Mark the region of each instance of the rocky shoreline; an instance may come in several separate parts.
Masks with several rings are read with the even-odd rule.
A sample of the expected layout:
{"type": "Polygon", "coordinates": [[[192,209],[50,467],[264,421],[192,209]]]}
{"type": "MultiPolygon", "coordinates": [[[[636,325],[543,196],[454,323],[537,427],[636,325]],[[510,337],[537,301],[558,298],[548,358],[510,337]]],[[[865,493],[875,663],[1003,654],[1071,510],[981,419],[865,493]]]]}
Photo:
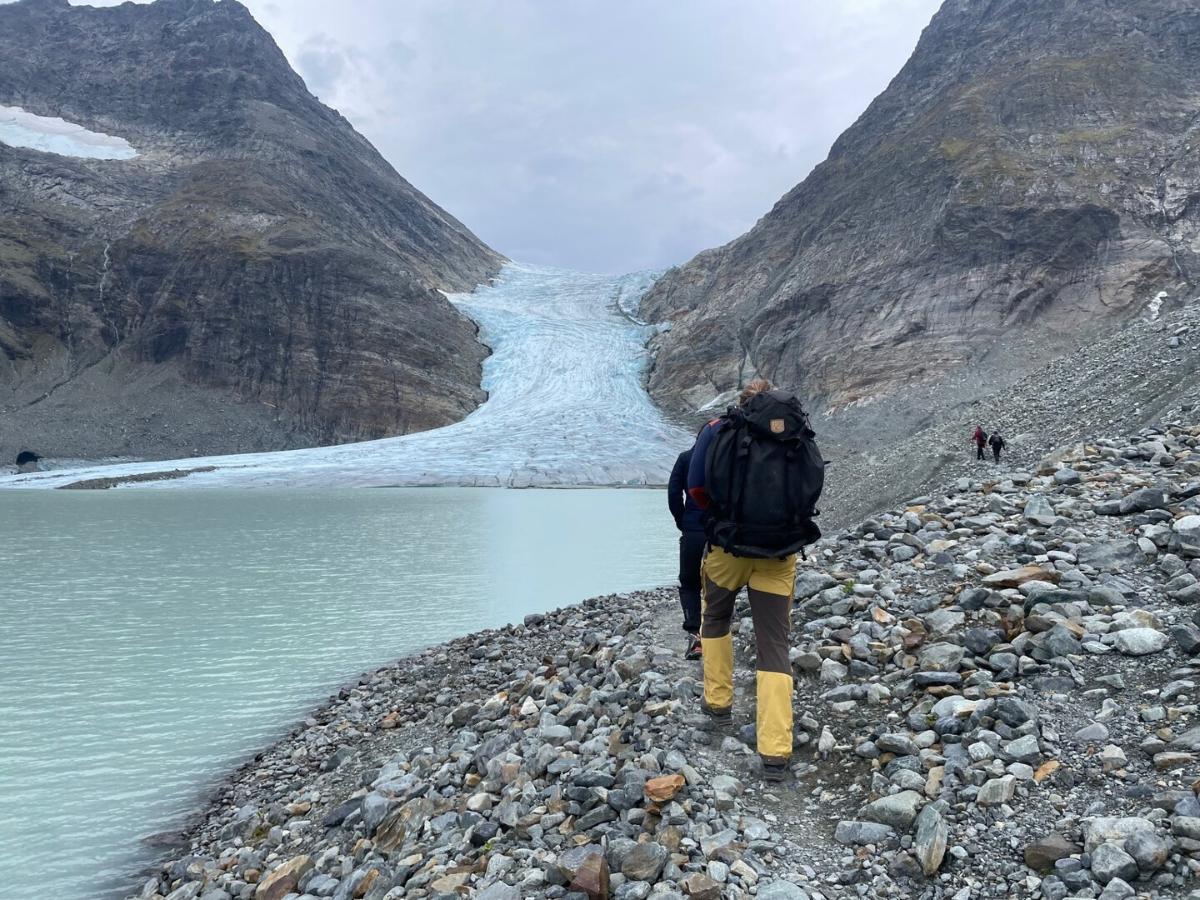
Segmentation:
{"type": "Polygon", "coordinates": [[[1077,446],[1028,471],[982,467],[941,496],[922,497],[825,539],[802,565],[793,620],[797,723],[791,782],[762,783],[753,751],[753,635],[747,609],[734,617],[739,665],[734,729],[717,731],[699,710],[700,664],[684,661],[673,590],[607,596],[450,642],[363,675],[228,782],[188,838],[189,853],[163,865],[135,896],[147,900],[479,898],[787,898],[912,897],[933,898],[1200,897],[1200,689],[1200,427],[1175,426],[1077,446]]]}

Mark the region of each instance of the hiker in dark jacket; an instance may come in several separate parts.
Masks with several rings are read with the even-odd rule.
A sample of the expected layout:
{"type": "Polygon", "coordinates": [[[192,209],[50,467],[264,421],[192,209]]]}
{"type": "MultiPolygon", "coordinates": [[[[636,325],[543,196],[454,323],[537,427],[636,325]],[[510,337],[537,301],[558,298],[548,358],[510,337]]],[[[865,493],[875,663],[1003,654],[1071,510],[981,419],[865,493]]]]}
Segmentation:
{"type": "Polygon", "coordinates": [[[1007,445],[998,430],[994,430],[991,435],[989,441],[993,454],[994,462],[998,463],[1000,460],[1001,450],[1007,445]]]}
{"type": "MultiPolygon", "coordinates": [[[[709,546],[702,565],[703,601],[701,632],[704,666],[704,697],[701,707],[720,727],[732,725],[734,657],[731,626],[736,596],[742,588],[747,587],[757,650],[756,742],[766,781],[783,780],[793,750],[792,669],[789,654],[790,611],[796,575],[797,553],[791,553],[782,558],[761,558],[737,556],[718,546],[709,546]]],[[[688,476],[688,493],[702,510],[710,506],[705,456],[727,422],[719,417],[706,425],[696,440],[688,476]]],[[[743,408],[758,394],[772,391],[771,383],[758,379],[746,387],[738,401],[743,408]]]]}
{"type": "Polygon", "coordinates": [[[693,660],[701,658],[702,646],[699,634],[701,622],[701,565],[706,544],[702,510],[687,492],[687,478],[693,451],[689,449],[679,455],[673,467],[668,486],[668,504],[677,528],[681,532],[679,542],[679,594],[683,615],[683,628],[689,635],[688,647],[685,654],[686,659],[693,660]]]}
{"type": "Polygon", "coordinates": [[[981,425],[977,425],[972,437],[977,450],[977,460],[985,460],[984,451],[987,444],[988,438],[986,433],[981,425]]]}

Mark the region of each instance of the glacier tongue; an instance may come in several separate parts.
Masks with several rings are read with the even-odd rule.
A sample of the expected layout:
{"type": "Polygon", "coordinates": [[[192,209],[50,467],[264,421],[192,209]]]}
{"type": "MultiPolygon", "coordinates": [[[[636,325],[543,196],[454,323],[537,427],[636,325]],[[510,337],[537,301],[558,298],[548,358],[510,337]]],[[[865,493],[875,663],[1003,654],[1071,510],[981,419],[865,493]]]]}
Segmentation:
{"type": "Polygon", "coordinates": [[[675,456],[691,442],[691,434],[664,421],[644,390],[643,378],[649,359],[643,345],[654,329],[631,321],[620,309],[651,286],[653,274],[606,276],[508,264],[493,285],[449,298],[480,325],[481,339],[494,350],[484,364],[483,386],[490,398],[464,421],[433,431],[361,443],[313,449],[62,470],[0,479],[2,487],[55,487],[84,479],[212,467],[216,469],[179,479],[145,483],[147,487],[180,488],[207,486],[369,486],[402,485],[562,486],[665,483],[675,456]]]}

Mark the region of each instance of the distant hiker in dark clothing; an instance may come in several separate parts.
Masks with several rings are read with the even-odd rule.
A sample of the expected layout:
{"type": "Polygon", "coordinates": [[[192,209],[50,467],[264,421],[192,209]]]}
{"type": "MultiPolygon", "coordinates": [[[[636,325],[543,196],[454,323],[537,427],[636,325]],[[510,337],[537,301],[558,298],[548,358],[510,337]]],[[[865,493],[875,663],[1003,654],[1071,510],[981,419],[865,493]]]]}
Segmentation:
{"type": "Polygon", "coordinates": [[[793,683],[789,636],[798,552],[821,536],[813,519],[823,484],[824,466],[799,399],[758,379],[743,389],[738,405],[705,426],[696,440],[687,480],[688,493],[705,512],[705,528],[710,544],[702,565],[703,601],[701,628],[704,668],[703,710],[720,726],[731,726],[734,697],[734,651],[731,628],[737,594],[747,587],[756,645],[756,741],[765,781],[783,781],[793,750],[793,683]]]}
{"type": "Polygon", "coordinates": [[[679,595],[683,613],[683,628],[690,636],[685,658],[691,660],[702,658],[702,644],[699,636],[701,621],[701,565],[707,540],[704,531],[703,512],[687,491],[687,478],[693,451],[689,449],[679,455],[673,467],[668,486],[668,500],[670,511],[681,534],[679,541],[679,595]]]}
{"type": "Polygon", "coordinates": [[[984,450],[987,444],[988,438],[986,433],[983,429],[981,425],[977,425],[972,437],[973,442],[976,446],[977,452],[977,460],[985,460],[984,450]]]}
{"type": "Polygon", "coordinates": [[[989,439],[989,443],[993,452],[994,462],[998,463],[1000,460],[1001,450],[1007,445],[997,429],[991,435],[989,439]]]}

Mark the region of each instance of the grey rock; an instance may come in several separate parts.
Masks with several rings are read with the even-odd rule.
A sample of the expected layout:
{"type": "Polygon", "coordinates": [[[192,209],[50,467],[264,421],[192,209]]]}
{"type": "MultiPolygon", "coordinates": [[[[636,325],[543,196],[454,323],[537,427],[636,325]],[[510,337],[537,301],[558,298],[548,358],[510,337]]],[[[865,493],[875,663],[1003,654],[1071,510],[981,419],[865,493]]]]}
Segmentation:
{"type": "Polygon", "coordinates": [[[1192,840],[1200,841],[1200,817],[1178,815],[1171,820],[1172,830],[1175,835],[1192,840]]]}
{"type": "Polygon", "coordinates": [[[1026,504],[1022,515],[1027,521],[1044,526],[1051,526],[1058,518],[1048,498],[1043,495],[1038,494],[1032,496],[1026,504]]]}
{"type": "Polygon", "coordinates": [[[1009,774],[1005,776],[988,780],[979,790],[976,801],[981,806],[994,806],[1012,801],[1015,790],[1015,778],[1009,774]]]}
{"type": "Polygon", "coordinates": [[[809,895],[798,886],[791,882],[782,880],[776,880],[764,885],[760,884],[758,889],[757,900],[809,900],[809,895]]]}
{"type": "Polygon", "coordinates": [[[837,585],[835,579],[825,573],[815,572],[802,572],[797,575],[795,589],[795,596],[799,599],[808,599],[821,591],[837,585]]]}
{"type": "Polygon", "coordinates": [[[915,833],[913,849],[925,875],[930,877],[940,869],[947,847],[948,827],[943,817],[933,804],[925,806],[917,817],[915,824],[915,833]]]}
{"type": "Polygon", "coordinates": [[[496,882],[481,889],[474,894],[475,900],[520,900],[522,895],[520,889],[515,886],[509,885],[503,882],[496,882]]]}
{"type": "Polygon", "coordinates": [[[1173,529],[1179,541],[1180,546],[1179,551],[1180,555],[1187,558],[1200,558],[1200,515],[1187,515],[1174,522],[1173,529]]]}
{"type": "Polygon", "coordinates": [[[1124,841],[1123,849],[1136,863],[1139,871],[1144,874],[1151,874],[1166,864],[1172,850],[1172,841],[1152,831],[1136,831],[1124,841]]]}
{"type": "Polygon", "coordinates": [[[895,837],[895,829],[890,825],[871,821],[867,822],[859,821],[843,820],[838,823],[835,830],[835,840],[842,844],[849,846],[855,846],[869,844],[885,844],[895,837]]]}
{"type": "Polygon", "coordinates": [[[1146,488],[1135,491],[1120,500],[1120,514],[1125,515],[1152,510],[1166,508],[1166,499],[1162,490],[1157,488],[1146,488]]]}
{"type": "Polygon", "coordinates": [[[1116,878],[1120,878],[1127,881],[1135,880],[1138,875],[1138,867],[1136,861],[1115,843],[1102,843],[1091,853],[1091,868],[1093,876],[1102,884],[1106,884],[1116,878]]]}
{"type": "Polygon", "coordinates": [[[661,874],[669,858],[669,854],[666,847],[654,842],[644,842],[637,845],[626,855],[620,869],[621,873],[628,878],[635,881],[656,882],[661,874]]]}
{"type": "Polygon", "coordinates": [[[917,791],[908,790],[881,798],[868,804],[862,811],[863,818],[869,821],[889,825],[901,831],[907,831],[916,818],[918,809],[924,800],[917,791]]]}
{"type": "Polygon", "coordinates": [[[1074,739],[1081,742],[1089,743],[1097,743],[1107,741],[1109,734],[1108,728],[1102,723],[1096,722],[1083,727],[1074,733],[1074,739]]]}
{"type": "Polygon", "coordinates": [[[1115,645],[1121,653],[1133,656],[1142,656],[1163,650],[1167,645],[1169,640],[1166,634],[1150,628],[1131,628],[1118,631],[1115,637],[1115,645]]]}
{"type": "Polygon", "coordinates": [[[942,642],[931,644],[923,647],[919,655],[919,664],[923,670],[953,672],[957,670],[964,656],[964,648],[956,644],[942,642]]]}
{"type": "Polygon", "coordinates": [[[1116,572],[1135,567],[1144,563],[1145,556],[1135,540],[1120,540],[1087,545],[1079,549],[1077,555],[1080,566],[1089,566],[1101,572],[1116,572]]]}
{"type": "Polygon", "coordinates": [[[905,734],[890,733],[881,736],[875,740],[875,745],[881,752],[890,753],[900,756],[908,756],[917,754],[917,748],[911,739],[905,734]]]}
{"type": "Polygon", "coordinates": [[[1138,831],[1154,831],[1154,824],[1143,818],[1130,816],[1128,817],[1098,817],[1085,824],[1084,829],[1084,852],[1092,853],[1101,843],[1112,842],[1121,845],[1132,834],[1138,831]]]}

